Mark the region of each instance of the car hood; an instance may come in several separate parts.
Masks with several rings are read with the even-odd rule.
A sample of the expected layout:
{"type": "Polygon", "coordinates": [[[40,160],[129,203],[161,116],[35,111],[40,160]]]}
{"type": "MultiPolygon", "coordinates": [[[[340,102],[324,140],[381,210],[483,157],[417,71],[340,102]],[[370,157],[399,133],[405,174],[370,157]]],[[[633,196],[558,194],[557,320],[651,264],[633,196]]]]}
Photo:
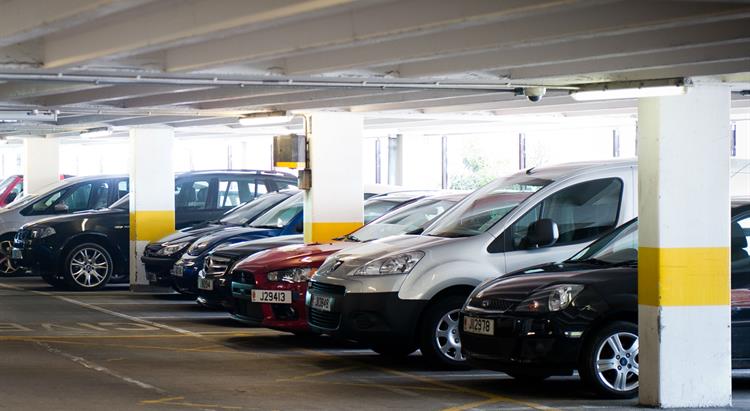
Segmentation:
{"type": "Polygon", "coordinates": [[[211,252],[214,255],[231,258],[233,260],[245,257],[266,249],[280,247],[295,244],[303,244],[303,235],[287,235],[277,237],[265,238],[224,245],[218,247],[211,252]]]}
{"type": "Polygon", "coordinates": [[[501,297],[505,299],[519,301],[535,291],[559,284],[577,284],[591,286],[598,288],[604,286],[609,289],[619,288],[623,291],[637,288],[637,267],[614,267],[604,268],[600,265],[581,263],[561,263],[539,266],[509,274],[492,280],[477,287],[471,298],[501,297]]]}
{"type": "Polygon", "coordinates": [[[456,240],[455,238],[450,238],[415,235],[399,235],[363,243],[359,243],[336,254],[335,259],[340,261],[335,270],[337,273],[346,272],[363,265],[373,260],[384,257],[388,255],[411,251],[422,250],[428,247],[433,247],[437,245],[450,243],[456,240]]]}
{"type": "Polygon", "coordinates": [[[90,210],[55,216],[48,217],[33,221],[25,226],[24,227],[43,225],[54,225],[63,223],[80,221],[89,218],[103,217],[107,216],[122,215],[127,215],[128,211],[117,209],[101,209],[97,210],[90,210]]]}
{"type": "Polygon", "coordinates": [[[171,234],[164,237],[157,241],[157,243],[178,242],[195,240],[200,237],[214,233],[228,227],[226,225],[211,223],[205,223],[200,225],[192,227],[188,227],[174,232],[171,234]]]}
{"type": "Polygon", "coordinates": [[[350,242],[334,242],[332,243],[303,245],[305,244],[290,245],[266,250],[251,256],[240,262],[237,266],[238,268],[250,271],[256,271],[260,269],[265,271],[296,267],[309,267],[318,268],[328,256],[343,249],[352,247],[356,243],[350,242]]]}
{"type": "Polygon", "coordinates": [[[216,246],[225,242],[237,242],[276,236],[282,229],[272,229],[258,228],[239,226],[226,226],[219,230],[203,236],[194,241],[197,243],[207,243],[206,251],[210,251],[216,246]]]}

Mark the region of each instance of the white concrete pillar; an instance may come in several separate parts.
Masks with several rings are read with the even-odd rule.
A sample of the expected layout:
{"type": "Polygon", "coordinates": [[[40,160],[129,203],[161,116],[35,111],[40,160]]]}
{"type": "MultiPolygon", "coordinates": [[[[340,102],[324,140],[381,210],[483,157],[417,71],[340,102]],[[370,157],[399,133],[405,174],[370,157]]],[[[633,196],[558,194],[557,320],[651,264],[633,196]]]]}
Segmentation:
{"type": "Polygon", "coordinates": [[[641,99],[639,106],[639,265],[638,282],[640,357],[640,402],[644,405],[668,408],[677,407],[717,407],[731,405],[730,261],[729,134],[730,110],[730,93],[727,87],[703,85],[692,89],[684,96],[641,99]]]}
{"type": "Polygon", "coordinates": [[[308,163],[312,171],[311,189],[305,192],[304,215],[304,238],[306,243],[317,242],[325,242],[355,230],[363,224],[363,175],[362,166],[363,120],[361,116],[347,113],[314,113],[308,119],[310,125],[308,163]]]}
{"type": "Polygon", "coordinates": [[[149,284],[141,258],[145,246],[150,242],[158,239],[174,231],[175,225],[173,150],[174,131],[166,126],[159,128],[134,128],[130,130],[130,285],[132,291],[147,289],[149,284]]]}
{"type": "Polygon", "coordinates": [[[390,185],[403,185],[404,165],[404,140],[402,135],[388,136],[388,179],[387,183],[390,185]]]}
{"type": "Polygon", "coordinates": [[[25,164],[24,162],[24,194],[38,194],[42,188],[59,181],[59,143],[57,139],[53,138],[37,138],[32,137],[24,139],[25,164]]]}

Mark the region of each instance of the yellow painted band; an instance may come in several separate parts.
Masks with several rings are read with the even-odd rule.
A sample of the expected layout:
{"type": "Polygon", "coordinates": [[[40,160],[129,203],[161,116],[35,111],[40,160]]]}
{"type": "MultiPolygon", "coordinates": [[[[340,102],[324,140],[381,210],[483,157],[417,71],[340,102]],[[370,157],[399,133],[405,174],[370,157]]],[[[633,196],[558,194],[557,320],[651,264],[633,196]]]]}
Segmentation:
{"type": "Polygon", "coordinates": [[[290,168],[295,169],[300,168],[304,168],[305,164],[304,162],[276,162],[274,167],[286,168],[290,168]]]}
{"type": "Polygon", "coordinates": [[[656,248],[640,247],[638,261],[638,304],[653,306],[683,306],[728,305],[730,301],[730,259],[729,248],[724,247],[710,248],[656,248]]]}
{"type": "Polygon", "coordinates": [[[175,231],[175,215],[174,211],[138,211],[130,213],[130,241],[155,241],[175,231]]]}
{"type": "Polygon", "coordinates": [[[351,233],[362,226],[362,222],[306,222],[304,225],[304,239],[305,243],[323,243],[328,242],[332,239],[351,233]]]}

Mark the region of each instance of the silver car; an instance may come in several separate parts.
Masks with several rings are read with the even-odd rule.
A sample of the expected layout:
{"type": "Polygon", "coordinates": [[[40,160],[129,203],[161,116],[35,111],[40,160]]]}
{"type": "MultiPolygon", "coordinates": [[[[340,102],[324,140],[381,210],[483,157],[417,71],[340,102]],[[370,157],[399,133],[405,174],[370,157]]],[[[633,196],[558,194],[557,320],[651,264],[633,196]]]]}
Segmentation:
{"type": "Polygon", "coordinates": [[[405,235],[389,237],[344,250],[329,257],[312,278],[306,300],[309,310],[309,323],[315,331],[368,343],[378,353],[405,356],[418,348],[431,360],[447,366],[461,366],[464,362],[458,331],[458,312],[470,292],[481,282],[522,268],[561,260],[571,256],[602,234],[633,218],[637,214],[636,161],[578,163],[528,170],[497,180],[474,192],[439,218],[420,235],[405,235]]]}

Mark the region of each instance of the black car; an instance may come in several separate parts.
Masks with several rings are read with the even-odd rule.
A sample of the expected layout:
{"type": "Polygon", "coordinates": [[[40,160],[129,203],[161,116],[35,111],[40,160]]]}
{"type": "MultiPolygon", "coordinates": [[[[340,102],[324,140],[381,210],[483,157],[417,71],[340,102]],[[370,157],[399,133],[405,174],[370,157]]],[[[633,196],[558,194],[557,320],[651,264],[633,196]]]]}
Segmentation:
{"type": "Polygon", "coordinates": [[[295,189],[287,189],[279,191],[267,193],[232,210],[226,214],[219,220],[209,221],[177,231],[146,246],[141,260],[144,264],[149,282],[156,284],[171,284],[170,272],[175,263],[196,240],[206,235],[212,234],[229,227],[242,227],[252,223],[255,219],[299,191],[295,189]]]}
{"type": "MultiPolygon", "coordinates": [[[[639,370],[638,359],[638,306],[637,283],[638,235],[637,220],[633,220],[598,240],[572,258],[561,263],[536,267],[510,274],[481,285],[475,289],[464,305],[459,318],[461,343],[469,362],[477,367],[502,371],[516,378],[541,379],[555,375],[571,375],[576,369],[585,383],[604,396],[627,398],[637,395],[639,370]],[[611,346],[608,341],[620,341],[611,346]]],[[[747,238],[750,234],[750,203],[734,204],[732,210],[731,228],[732,282],[732,355],[734,368],[747,368],[750,364],[750,334],[743,325],[750,320],[750,261],[747,238]]]]}

